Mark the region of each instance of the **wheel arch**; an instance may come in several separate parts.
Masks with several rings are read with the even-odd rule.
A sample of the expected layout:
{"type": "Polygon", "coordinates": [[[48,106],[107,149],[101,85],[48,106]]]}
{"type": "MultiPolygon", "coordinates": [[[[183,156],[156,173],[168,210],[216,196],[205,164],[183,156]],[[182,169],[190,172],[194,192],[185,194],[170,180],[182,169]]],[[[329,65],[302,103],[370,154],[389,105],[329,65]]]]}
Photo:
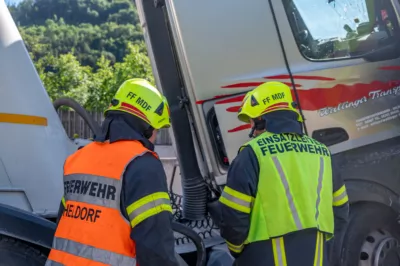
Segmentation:
{"type": "Polygon", "coordinates": [[[350,205],[355,205],[361,203],[379,203],[384,205],[399,213],[400,211],[399,195],[389,188],[377,182],[367,180],[353,179],[349,179],[345,181],[347,192],[349,197],[349,201],[350,205]]]}
{"type": "MultiPolygon", "coordinates": [[[[399,196],[393,191],[387,187],[379,183],[367,180],[357,179],[346,179],[345,182],[347,191],[349,198],[350,208],[350,212],[355,209],[361,209],[367,207],[371,205],[375,206],[382,206],[387,207],[388,210],[392,210],[394,214],[399,213],[400,211],[399,196]]],[[[339,238],[338,246],[342,247],[337,255],[340,257],[340,260],[343,260],[344,250],[343,251],[344,238],[339,238]]],[[[351,220],[349,222],[344,230],[344,234],[347,235],[349,226],[351,224],[351,220]]]]}
{"type": "Polygon", "coordinates": [[[338,238],[337,247],[340,247],[340,250],[336,250],[337,262],[341,265],[355,265],[355,258],[359,258],[360,254],[354,251],[354,247],[363,247],[357,240],[360,236],[358,231],[364,232],[363,229],[368,224],[375,224],[377,221],[382,220],[383,214],[394,219],[389,224],[398,228],[399,210],[399,196],[389,188],[379,183],[358,179],[356,180],[346,180],[346,186],[349,197],[350,207],[350,213],[349,222],[343,232],[343,237],[338,238]]]}
{"type": "Polygon", "coordinates": [[[53,238],[56,228],[56,224],[50,221],[30,213],[4,204],[0,204],[0,234],[12,238],[22,241],[39,249],[45,254],[47,255],[51,249],[53,238]]]}

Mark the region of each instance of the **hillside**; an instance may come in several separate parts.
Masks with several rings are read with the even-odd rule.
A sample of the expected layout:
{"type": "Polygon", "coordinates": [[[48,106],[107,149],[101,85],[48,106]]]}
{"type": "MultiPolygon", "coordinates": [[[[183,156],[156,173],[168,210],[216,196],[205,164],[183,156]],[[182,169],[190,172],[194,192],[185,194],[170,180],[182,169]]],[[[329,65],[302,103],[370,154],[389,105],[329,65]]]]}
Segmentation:
{"type": "Polygon", "coordinates": [[[118,87],[125,79],[135,77],[144,77],[153,82],[150,64],[148,59],[138,18],[137,10],[131,0],[25,0],[17,5],[8,6],[17,25],[49,95],[53,100],[62,96],[67,96],[75,98],[88,109],[95,110],[100,110],[105,107],[118,87]]]}

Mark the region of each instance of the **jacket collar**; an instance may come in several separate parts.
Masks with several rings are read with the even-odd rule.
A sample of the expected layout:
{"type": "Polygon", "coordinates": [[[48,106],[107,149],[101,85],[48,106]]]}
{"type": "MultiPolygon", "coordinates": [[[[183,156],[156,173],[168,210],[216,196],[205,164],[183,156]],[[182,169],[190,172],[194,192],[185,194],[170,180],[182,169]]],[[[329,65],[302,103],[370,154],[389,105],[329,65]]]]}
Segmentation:
{"type": "Polygon", "coordinates": [[[95,136],[95,141],[103,142],[107,140],[111,143],[118,141],[127,140],[133,140],[140,141],[143,145],[143,146],[152,151],[154,151],[154,145],[146,138],[135,128],[127,123],[122,117],[117,116],[113,116],[105,119],[102,125],[102,132],[100,136],[95,136]]]}
{"type": "Polygon", "coordinates": [[[266,122],[266,131],[276,134],[289,133],[293,133],[301,135],[305,134],[303,132],[302,125],[301,123],[297,121],[297,116],[298,115],[293,112],[289,111],[278,111],[271,113],[267,114],[262,117],[266,122]]]}

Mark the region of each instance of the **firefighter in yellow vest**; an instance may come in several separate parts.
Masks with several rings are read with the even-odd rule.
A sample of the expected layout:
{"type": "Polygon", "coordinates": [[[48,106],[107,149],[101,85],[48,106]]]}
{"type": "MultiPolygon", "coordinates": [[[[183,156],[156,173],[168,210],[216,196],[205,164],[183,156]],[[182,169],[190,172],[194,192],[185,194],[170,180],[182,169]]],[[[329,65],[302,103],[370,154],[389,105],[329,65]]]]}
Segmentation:
{"type": "Polygon", "coordinates": [[[52,248],[45,266],[102,266],[109,265],[131,266],[135,265],[146,266],[175,266],[179,265],[174,255],[174,236],[171,228],[172,214],[165,173],[153,145],[158,130],[170,126],[170,117],[168,103],[162,94],[145,79],[130,79],[123,83],[117,92],[105,114],[101,135],[95,137],[95,141],[80,149],[68,158],[64,165],[64,192],[52,248]]]}
{"type": "Polygon", "coordinates": [[[227,183],[219,200],[221,220],[221,235],[226,241],[231,254],[236,258],[236,265],[267,266],[327,266],[327,254],[326,241],[332,238],[334,234],[341,234],[348,219],[349,208],[345,185],[339,176],[333,172],[331,153],[326,146],[302,133],[302,117],[297,110],[288,86],[279,82],[267,82],[246,94],[238,114],[238,119],[252,125],[251,135],[253,139],[241,147],[237,156],[230,166],[227,178],[227,183]]]}

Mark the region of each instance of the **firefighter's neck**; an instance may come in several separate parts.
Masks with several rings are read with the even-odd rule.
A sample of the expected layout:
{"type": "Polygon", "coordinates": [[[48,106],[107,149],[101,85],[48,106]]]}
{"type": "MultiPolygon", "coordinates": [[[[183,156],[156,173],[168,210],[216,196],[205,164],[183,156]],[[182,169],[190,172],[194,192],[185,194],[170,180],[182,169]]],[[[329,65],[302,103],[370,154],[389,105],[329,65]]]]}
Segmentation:
{"type": "Polygon", "coordinates": [[[155,129],[154,128],[152,136],[149,138],[149,140],[151,143],[155,144],[155,143],[157,136],[158,131],[155,129]]]}
{"type": "MultiPolygon", "coordinates": [[[[253,133],[253,137],[257,137],[266,131],[265,129],[261,130],[257,129],[255,129],[253,133]]],[[[251,122],[251,127],[253,128],[255,127],[255,123],[254,120],[251,119],[250,124],[251,122]]]]}
{"type": "Polygon", "coordinates": [[[257,137],[266,131],[267,130],[255,130],[253,134],[255,136],[253,137],[257,137]]]}

